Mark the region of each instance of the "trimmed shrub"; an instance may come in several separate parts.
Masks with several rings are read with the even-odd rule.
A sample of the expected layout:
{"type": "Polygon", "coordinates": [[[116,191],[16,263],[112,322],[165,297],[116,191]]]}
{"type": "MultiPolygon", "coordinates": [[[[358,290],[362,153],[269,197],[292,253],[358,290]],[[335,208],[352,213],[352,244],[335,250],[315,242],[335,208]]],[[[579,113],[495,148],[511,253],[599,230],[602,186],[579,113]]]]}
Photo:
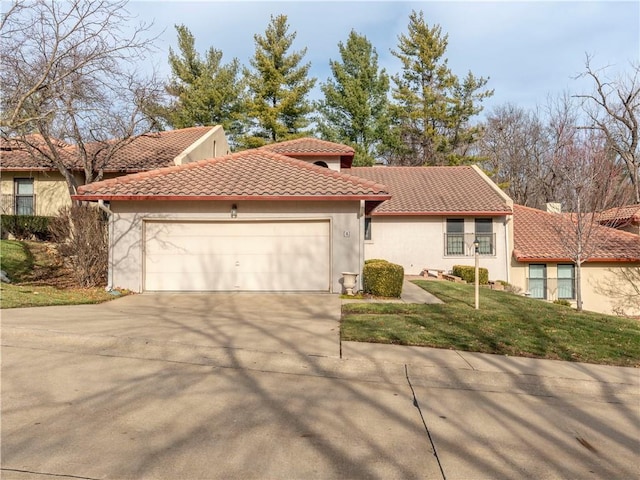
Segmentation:
{"type": "Polygon", "coordinates": [[[50,217],[43,216],[23,215],[1,215],[0,220],[3,239],[9,233],[13,235],[16,239],[23,240],[35,238],[42,241],[48,240],[52,237],[49,229],[50,217]]]}
{"type": "Polygon", "coordinates": [[[557,299],[552,302],[555,304],[568,307],[571,307],[572,305],[570,301],[566,299],[557,299]]]}
{"type": "Polygon", "coordinates": [[[390,263],[386,260],[380,259],[369,259],[364,261],[365,265],[371,263],[381,262],[390,263]]]}
{"type": "Polygon", "coordinates": [[[366,261],[363,270],[363,288],[365,293],[377,296],[400,298],[402,291],[402,287],[404,279],[404,270],[402,266],[384,260],[366,261]]]}
{"type": "MultiPolygon", "coordinates": [[[[475,266],[454,265],[452,269],[452,274],[463,279],[464,280],[469,283],[475,283],[475,266]]],[[[479,283],[483,285],[488,284],[489,278],[488,273],[488,269],[484,268],[479,268],[479,283]]]]}

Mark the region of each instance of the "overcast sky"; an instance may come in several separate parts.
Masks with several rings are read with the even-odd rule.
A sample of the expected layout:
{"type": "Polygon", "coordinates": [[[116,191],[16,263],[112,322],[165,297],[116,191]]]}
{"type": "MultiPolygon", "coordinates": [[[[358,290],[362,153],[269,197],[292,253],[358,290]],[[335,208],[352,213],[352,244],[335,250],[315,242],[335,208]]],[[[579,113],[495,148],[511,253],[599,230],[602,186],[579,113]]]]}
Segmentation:
{"type": "Polygon", "coordinates": [[[308,48],[305,61],[311,62],[311,75],[323,83],[330,76],[329,59],[339,59],[337,43],[345,40],[352,29],[368,38],[378,52],[381,66],[391,73],[399,72],[399,62],[389,51],[396,48],[398,35],[406,32],[411,10],[422,10],[428,25],[439,24],[450,37],[446,55],[453,72],[462,77],[470,70],[477,76],[490,77],[488,86],[496,91],[494,97],[484,103],[487,109],[509,102],[529,108],[544,104],[549,95],[556,96],[564,91],[577,92],[588,88],[591,83],[573,78],[584,70],[585,53],[593,56],[592,67],[610,66],[609,73],[629,71],[629,62],[640,60],[640,2],[593,1],[589,2],[564,1],[548,2],[429,1],[419,2],[360,1],[349,2],[335,1],[316,2],[304,1],[225,2],[208,0],[193,2],[139,1],[130,3],[129,10],[141,19],[154,19],[154,32],[161,33],[153,62],[164,77],[170,73],[167,61],[169,46],[176,48],[175,24],[185,24],[195,36],[197,48],[202,54],[210,45],[224,52],[223,62],[235,57],[247,66],[255,50],[253,34],[263,34],[272,15],[287,14],[291,32],[298,32],[292,49],[308,48]]]}

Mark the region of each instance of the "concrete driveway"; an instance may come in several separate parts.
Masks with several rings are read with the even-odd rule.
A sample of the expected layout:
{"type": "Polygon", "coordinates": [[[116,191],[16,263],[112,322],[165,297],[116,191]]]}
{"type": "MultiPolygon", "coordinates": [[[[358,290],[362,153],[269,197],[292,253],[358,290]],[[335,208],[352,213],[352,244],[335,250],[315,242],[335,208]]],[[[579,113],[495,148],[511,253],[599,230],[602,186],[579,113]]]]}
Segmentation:
{"type": "Polygon", "coordinates": [[[64,341],[78,335],[92,335],[95,340],[108,341],[110,337],[148,340],[214,348],[240,349],[263,352],[326,356],[339,356],[340,299],[337,295],[321,294],[284,294],[217,293],[213,294],[153,294],[131,295],[104,304],[30,308],[2,310],[3,329],[14,328],[18,334],[20,328],[54,332],[64,341]]]}
{"type": "Polygon", "coordinates": [[[8,480],[43,480],[52,478],[111,479],[335,479],[342,478],[387,479],[638,478],[640,439],[640,370],[389,345],[343,343],[340,357],[338,337],[339,297],[327,295],[237,295],[139,295],[96,306],[54,307],[2,311],[2,414],[1,477],[8,480]]]}

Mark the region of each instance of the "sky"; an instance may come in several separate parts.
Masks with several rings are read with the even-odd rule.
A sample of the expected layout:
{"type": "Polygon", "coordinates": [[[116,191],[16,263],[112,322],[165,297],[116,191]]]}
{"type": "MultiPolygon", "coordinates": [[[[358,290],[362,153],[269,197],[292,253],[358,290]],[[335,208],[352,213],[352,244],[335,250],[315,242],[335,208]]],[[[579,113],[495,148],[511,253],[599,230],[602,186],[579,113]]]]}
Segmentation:
{"type": "MultiPolygon", "coordinates": [[[[310,75],[324,83],[330,76],[329,60],[339,60],[338,42],[345,42],[351,29],[367,37],[377,51],[380,65],[390,73],[400,72],[400,61],[390,53],[397,47],[399,34],[406,33],[411,10],[422,11],[428,25],[438,24],[448,36],[447,59],[453,72],[462,78],[469,70],[476,76],[490,77],[487,87],[495,90],[494,96],[485,102],[485,113],[500,105],[511,103],[527,108],[545,105],[549,97],[557,97],[564,92],[583,93],[593,86],[588,80],[574,78],[584,71],[586,54],[590,55],[592,67],[605,68],[610,77],[630,71],[630,62],[640,61],[640,1],[543,1],[527,2],[505,1],[432,1],[410,2],[372,1],[295,1],[228,2],[207,0],[192,2],[176,2],[153,0],[137,0],[129,4],[128,10],[142,20],[155,22],[151,30],[158,36],[152,62],[163,78],[171,74],[167,62],[169,47],[177,48],[175,24],[185,24],[195,36],[197,49],[202,53],[211,46],[223,52],[225,63],[235,57],[246,66],[255,51],[254,35],[264,33],[272,15],[287,14],[290,32],[297,32],[292,50],[308,49],[304,60],[311,63],[310,75]]],[[[317,86],[311,97],[319,99],[320,93],[317,86]]]]}

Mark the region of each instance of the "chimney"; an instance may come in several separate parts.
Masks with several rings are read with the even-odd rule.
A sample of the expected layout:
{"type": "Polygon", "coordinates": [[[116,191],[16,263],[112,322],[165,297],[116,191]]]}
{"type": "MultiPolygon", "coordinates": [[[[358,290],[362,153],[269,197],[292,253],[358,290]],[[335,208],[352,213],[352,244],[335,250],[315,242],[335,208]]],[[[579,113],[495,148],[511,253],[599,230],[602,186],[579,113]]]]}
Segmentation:
{"type": "Polygon", "coordinates": [[[547,203],[546,204],[546,211],[549,213],[561,213],[562,209],[561,208],[561,203],[553,202],[549,202],[547,203]]]}

